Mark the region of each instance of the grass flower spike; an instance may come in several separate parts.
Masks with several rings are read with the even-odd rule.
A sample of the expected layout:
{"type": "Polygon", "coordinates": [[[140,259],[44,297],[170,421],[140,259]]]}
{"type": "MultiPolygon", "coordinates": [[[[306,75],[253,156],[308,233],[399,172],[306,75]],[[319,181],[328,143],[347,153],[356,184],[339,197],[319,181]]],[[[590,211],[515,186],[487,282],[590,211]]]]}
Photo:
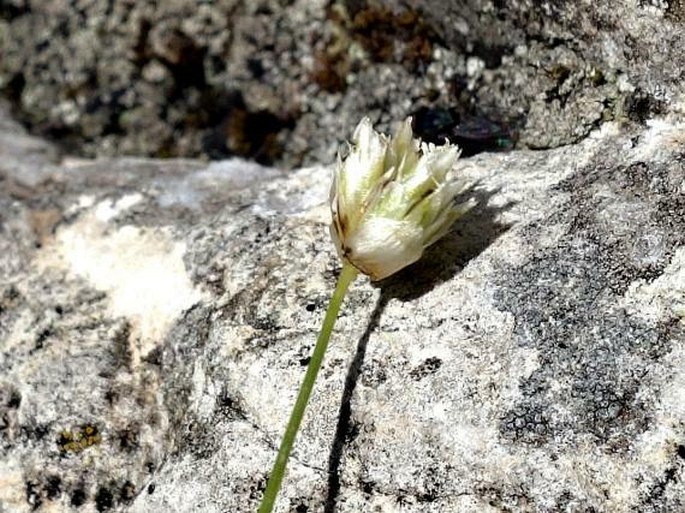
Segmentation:
{"type": "Polygon", "coordinates": [[[419,259],[424,249],[434,243],[446,233],[457,218],[473,206],[472,202],[456,205],[454,198],[466,188],[464,182],[447,178],[460,152],[456,146],[448,144],[441,146],[423,143],[413,137],[410,118],[403,122],[394,137],[389,138],[374,131],[368,118],[363,118],[354,132],[353,145],[346,159],[338,161],[331,191],[332,236],[341,257],[373,280],[383,279],[419,259]]]}
{"type": "Polygon", "coordinates": [[[354,131],[353,144],[346,158],[338,160],[330,196],[332,216],[331,234],[342,260],[343,266],[285,432],[258,513],[272,513],[289,457],[326,350],[330,336],[347,289],[360,271],[374,280],[383,279],[419,259],[425,249],[445,234],[456,219],[472,206],[472,202],[457,205],[454,198],[465,189],[465,183],[448,178],[460,149],[448,143],[443,146],[422,143],[413,137],[410,118],[403,122],[394,137],[389,138],[374,131],[369,120],[365,117],[354,131]]]}

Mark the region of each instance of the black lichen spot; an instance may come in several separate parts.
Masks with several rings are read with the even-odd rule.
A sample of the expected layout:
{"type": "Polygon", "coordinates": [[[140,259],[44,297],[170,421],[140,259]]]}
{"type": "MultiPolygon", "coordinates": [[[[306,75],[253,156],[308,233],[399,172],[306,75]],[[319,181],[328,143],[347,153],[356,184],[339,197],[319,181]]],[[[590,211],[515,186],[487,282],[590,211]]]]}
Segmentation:
{"type": "Polygon", "coordinates": [[[653,483],[643,499],[643,504],[651,506],[650,510],[659,503],[670,485],[677,483],[678,479],[678,470],[674,467],[668,467],[664,473],[662,478],[653,483]]]}
{"type": "Polygon", "coordinates": [[[436,373],[441,366],[443,361],[436,357],[432,357],[427,359],[418,366],[410,371],[410,376],[415,380],[420,380],[425,377],[432,374],[436,373]]]}
{"type": "Polygon", "coordinates": [[[105,400],[110,406],[117,402],[119,398],[119,393],[116,389],[111,388],[106,391],[104,396],[105,400]]]}
{"type": "Polygon", "coordinates": [[[191,454],[198,459],[208,459],[215,453],[218,445],[217,435],[214,426],[206,423],[196,418],[190,418],[182,433],[182,445],[184,451],[191,454]]]}
{"type": "Polygon", "coordinates": [[[555,82],[554,86],[546,91],[546,95],[545,99],[546,103],[551,103],[558,100],[563,108],[565,106],[571,93],[569,92],[562,93],[561,90],[564,83],[572,74],[572,70],[561,64],[557,64],[547,71],[548,76],[555,82]]]}
{"type": "Polygon", "coordinates": [[[20,392],[17,390],[13,390],[10,394],[9,399],[7,402],[7,406],[12,409],[16,409],[20,407],[21,401],[21,397],[22,399],[20,392]]]}
{"type": "Polygon", "coordinates": [[[308,303],[305,308],[307,312],[314,312],[316,309],[316,305],[313,303],[308,303]]]}
{"type": "Polygon", "coordinates": [[[588,371],[579,374],[571,390],[571,402],[576,402],[583,413],[579,425],[603,442],[610,442],[614,449],[629,450],[629,441],[624,440],[625,420],[629,421],[633,430],[641,432],[647,429],[651,416],[647,407],[636,398],[638,383],[631,380],[624,380],[612,383],[602,380],[595,379],[595,373],[603,374],[608,371],[597,366],[589,365],[588,371]]]}
{"type": "MultiPolygon", "coordinates": [[[[414,491],[400,488],[397,492],[397,496],[396,501],[399,506],[403,506],[419,504],[434,503],[440,499],[440,494],[437,487],[436,489],[431,483],[429,491],[414,491]]],[[[434,471],[429,468],[429,477],[434,471]]]]}
{"type": "Polygon", "coordinates": [[[17,303],[17,300],[20,296],[18,290],[14,286],[10,286],[2,290],[0,294],[0,315],[4,314],[7,311],[15,307],[17,303]]]}
{"type": "Polygon", "coordinates": [[[637,123],[644,123],[646,120],[663,111],[663,102],[657,99],[653,96],[638,88],[629,96],[625,99],[625,110],[628,118],[637,123]]]}
{"type": "Polygon", "coordinates": [[[508,412],[501,422],[501,430],[507,438],[533,445],[539,445],[546,442],[549,431],[549,421],[545,412],[542,406],[528,402],[523,402],[508,412]]]}
{"type": "Polygon", "coordinates": [[[685,459],[685,445],[681,445],[683,444],[677,446],[677,454],[681,459],[685,459]]]}
{"type": "Polygon", "coordinates": [[[26,499],[27,503],[31,506],[33,510],[37,510],[43,503],[43,501],[38,483],[31,481],[27,481],[25,491],[26,489],[26,499]]]}
{"type": "Polygon", "coordinates": [[[435,467],[428,467],[425,472],[425,482],[422,488],[424,488],[416,494],[416,499],[418,503],[432,503],[438,500],[440,496],[444,481],[444,476],[442,476],[440,471],[435,467]]]}
{"type": "Polygon", "coordinates": [[[306,513],[308,512],[309,508],[307,505],[303,504],[298,504],[295,509],[296,513],[306,513]]]}
{"type": "Polygon", "coordinates": [[[201,267],[193,272],[193,281],[200,284],[211,291],[216,296],[222,296],[225,292],[224,277],[226,273],[226,269],[224,265],[217,262],[212,262],[208,267],[201,267]]]}
{"type": "MultiPolygon", "coordinates": [[[[639,511],[673,511],[680,510],[680,501],[676,502],[678,507],[674,508],[675,504],[669,507],[669,501],[667,491],[669,487],[678,486],[682,478],[682,463],[675,460],[671,466],[667,467],[662,476],[654,481],[646,492],[642,497],[642,507],[639,511]]],[[[685,459],[685,445],[680,444],[676,448],[674,457],[681,459],[685,459]]]]}
{"type": "Polygon", "coordinates": [[[312,348],[308,346],[301,346],[296,357],[295,356],[300,366],[304,367],[308,365],[311,359],[312,348]]]}
{"type": "Polygon", "coordinates": [[[155,483],[150,483],[147,488],[147,492],[149,495],[153,494],[156,488],[156,487],[155,483]]]}
{"type": "Polygon", "coordinates": [[[628,165],[618,177],[621,181],[621,185],[627,189],[636,188],[639,190],[643,190],[649,187],[651,178],[651,175],[649,167],[645,162],[639,161],[628,165]]]}
{"type": "Polygon", "coordinates": [[[439,497],[437,496],[435,492],[425,492],[417,495],[416,494],[416,499],[418,503],[432,503],[438,500],[439,497]]]}
{"type": "Polygon", "coordinates": [[[514,490],[510,490],[505,486],[500,487],[494,486],[480,486],[475,490],[479,497],[486,499],[491,507],[496,508],[500,511],[512,512],[513,511],[525,511],[527,506],[529,506],[529,498],[517,486],[514,490]]]}
{"type": "Polygon", "coordinates": [[[14,429],[19,421],[15,410],[17,410],[21,403],[21,394],[14,386],[8,383],[0,383],[0,440],[4,431],[14,429]]]}
{"type": "Polygon", "coordinates": [[[44,488],[48,500],[53,500],[57,498],[61,495],[62,489],[61,490],[62,482],[60,476],[52,475],[47,478],[44,488]]]}
{"type": "Polygon", "coordinates": [[[278,332],[281,328],[275,318],[275,315],[271,314],[267,314],[260,316],[255,316],[247,320],[251,326],[257,330],[263,331],[268,334],[274,334],[278,332]]]}
{"type": "Polygon", "coordinates": [[[348,446],[350,444],[358,437],[361,430],[361,425],[359,422],[351,421],[348,424],[347,429],[345,433],[345,442],[348,446]]]}
{"type": "Polygon", "coordinates": [[[569,490],[564,490],[561,494],[557,496],[555,505],[558,511],[570,510],[569,506],[574,499],[573,495],[571,494],[569,490]]]}
{"type": "Polygon", "coordinates": [[[97,492],[95,498],[95,504],[97,511],[101,513],[110,509],[114,506],[114,498],[112,492],[108,488],[104,487],[100,487],[97,492]]]}
{"type": "Polygon", "coordinates": [[[77,489],[73,491],[71,497],[70,504],[75,507],[79,507],[86,503],[87,497],[85,491],[81,488],[77,488],[77,489]]]}
{"type": "Polygon", "coordinates": [[[45,342],[53,333],[50,328],[46,328],[41,331],[36,337],[35,346],[35,350],[43,349],[45,342]]]}
{"type": "Polygon", "coordinates": [[[362,490],[365,494],[369,495],[373,493],[375,489],[375,483],[371,481],[367,481],[363,480],[361,484],[362,486],[362,490]]]}
{"type": "Polygon", "coordinates": [[[592,68],[587,75],[587,78],[594,87],[598,87],[603,85],[607,83],[607,79],[601,69],[596,68],[592,68]]]}
{"type": "Polygon", "coordinates": [[[119,497],[120,502],[126,504],[130,503],[133,499],[135,497],[136,491],[135,485],[130,481],[125,481],[121,488],[120,492],[119,497]]]}
{"type": "Polygon", "coordinates": [[[51,475],[39,480],[28,480],[26,483],[26,499],[28,504],[35,510],[39,508],[44,504],[46,500],[52,501],[58,498],[62,492],[62,481],[60,477],[55,475],[51,475]]]}
{"type": "Polygon", "coordinates": [[[36,441],[41,441],[50,431],[50,427],[45,424],[38,424],[31,426],[27,426],[25,425],[20,427],[21,432],[23,437],[27,440],[36,441]]]}
{"type": "Polygon", "coordinates": [[[161,346],[158,346],[151,351],[145,356],[142,358],[143,362],[150,364],[150,365],[161,366],[162,362],[162,355],[163,351],[161,346]]]}
{"type": "Polygon", "coordinates": [[[262,497],[263,492],[266,488],[267,480],[266,476],[259,479],[254,485],[250,486],[250,493],[249,498],[255,500],[262,497]]]}
{"type": "Polygon", "coordinates": [[[119,448],[123,451],[127,452],[131,452],[135,450],[139,447],[139,443],[138,430],[137,426],[133,426],[120,431],[117,436],[119,444],[119,448]]]}
{"type": "Polygon", "coordinates": [[[368,387],[375,388],[387,381],[387,373],[384,364],[375,359],[366,364],[361,374],[361,382],[368,387]]]}
{"type": "Polygon", "coordinates": [[[216,412],[228,420],[243,420],[247,419],[248,415],[239,398],[233,397],[228,390],[223,390],[217,398],[216,407],[216,412]]]}

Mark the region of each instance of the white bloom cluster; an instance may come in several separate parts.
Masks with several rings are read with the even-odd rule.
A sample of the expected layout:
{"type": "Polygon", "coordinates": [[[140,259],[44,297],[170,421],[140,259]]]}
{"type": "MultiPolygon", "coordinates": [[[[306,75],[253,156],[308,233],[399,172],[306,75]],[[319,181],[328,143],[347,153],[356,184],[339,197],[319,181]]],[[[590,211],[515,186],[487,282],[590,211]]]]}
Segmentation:
{"type": "Polygon", "coordinates": [[[344,160],[339,158],[335,171],[330,197],[332,216],[331,234],[341,257],[374,280],[380,280],[396,272],[419,259],[424,249],[445,235],[455,220],[474,205],[474,201],[456,205],[455,197],[467,188],[463,181],[447,178],[460,152],[458,147],[448,143],[442,146],[423,143],[413,137],[410,117],[403,122],[393,138],[375,132],[368,118],[363,118],[355,130],[351,150],[344,160]]]}

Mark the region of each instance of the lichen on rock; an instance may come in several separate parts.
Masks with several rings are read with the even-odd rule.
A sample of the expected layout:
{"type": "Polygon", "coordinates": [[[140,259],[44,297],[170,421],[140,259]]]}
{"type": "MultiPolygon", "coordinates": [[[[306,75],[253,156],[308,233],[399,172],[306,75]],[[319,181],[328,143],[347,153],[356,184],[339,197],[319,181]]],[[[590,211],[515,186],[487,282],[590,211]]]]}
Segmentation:
{"type": "MultiPolygon", "coordinates": [[[[333,339],[283,489],[281,510],[463,512],[593,509],[599,511],[677,511],[683,507],[685,325],[682,314],[685,280],[683,120],[678,110],[642,126],[607,123],[584,141],[553,150],[482,154],[458,161],[455,171],[475,183],[476,206],[417,263],[376,285],[361,280],[353,288],[333,339]]],[[[330,169],[319,166],[286,173],[239,160],[209,163],[190,160],[117,159],[77,163],[60,161],[49,145],[18,130],[2,110],[0,158],[0,198],[0,509],[19,513],[33,511],[255,511],[339,265],[328,235],[327,197],[330,169]]]]}

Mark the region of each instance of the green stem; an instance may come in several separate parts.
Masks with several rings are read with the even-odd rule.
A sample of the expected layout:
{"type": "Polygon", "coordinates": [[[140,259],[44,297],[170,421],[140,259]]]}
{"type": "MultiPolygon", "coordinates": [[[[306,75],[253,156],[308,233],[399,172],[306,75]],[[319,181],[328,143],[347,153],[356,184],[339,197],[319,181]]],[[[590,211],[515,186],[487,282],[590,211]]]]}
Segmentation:
{"type": "Polygon", "coordinates": [[[348,263],[344,263],[331,300],[327,309],[321,330],[289,420],[273,469],[269,477],[267,485],[258,513],[271,513],[285,473],[286,465],[298,431],[317,376],[321,366],[325,352],[343,300],[349,285],[357,276],[358,270],[348,263]]]}

